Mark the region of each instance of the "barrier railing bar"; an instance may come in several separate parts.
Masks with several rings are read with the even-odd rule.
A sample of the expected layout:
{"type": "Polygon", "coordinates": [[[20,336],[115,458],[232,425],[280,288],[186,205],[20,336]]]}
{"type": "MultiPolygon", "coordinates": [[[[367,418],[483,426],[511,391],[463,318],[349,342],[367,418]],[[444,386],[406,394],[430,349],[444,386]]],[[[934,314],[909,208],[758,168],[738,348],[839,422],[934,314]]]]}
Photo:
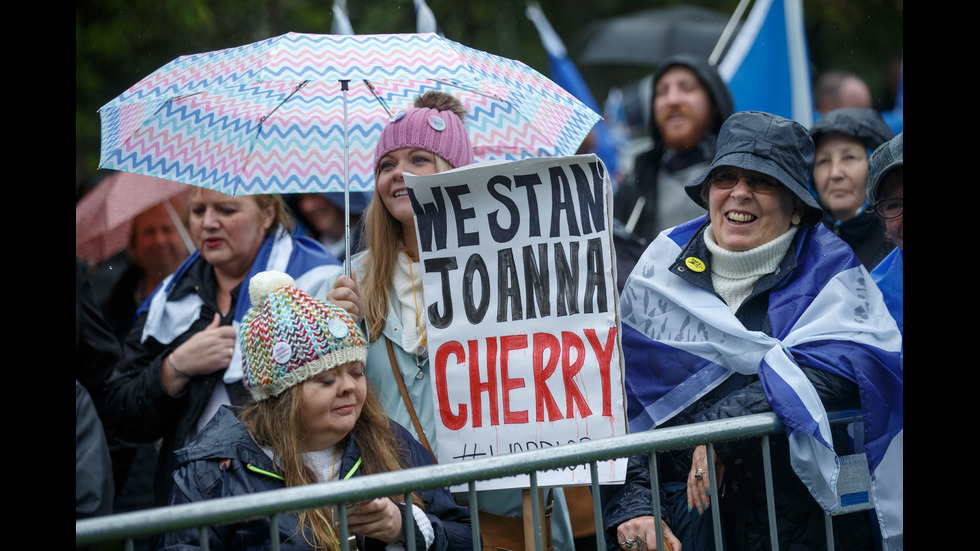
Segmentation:
{"type": "Polygon", "coordinates": [[[709,441],[706,445],[706,460],[708,468],[710,501],[712,524],[716,551],[723,551],[723,539],[721,525],[720,499],[718,487],[716,467],[714,459],[714,445],[709,441]]]}
{"type": "MultiPolygon", "coordinates": [[[[650,471],[651,491],[653,502],[653,517],[660,520],[662,517],[661,509],[662,505],[660,499],[660,490],[658,459],[656,451],[650,451],[648,459],[650,471]]],[[[663,529],[662,522],[655,522],[655,534],[658,542],[663,542],[663,529]]],[[[662,546],[658,543],[658,549],[662,546]]]]}
{"type": "MultiPolygon", "coordinates": [[[[441,464],[332,482],[293,487],[257,495],[236,496],[201,502],[177,505],[76,521],[76,545],[101,542],[107,535],[118,541],[133,537],[247,520],[326,506],[361,501],[383,495],[471,484],[471,511],[477,510],[473,488],[476,481],[520,475],[594,461],[604,461],[661,451],[689,448],[704,443],[750,438],[784,430],[784,425],[773,412],[690,425],[671,427],[591,441],[506,455],[481,458],[463,463],[441,464]]],[[[859,420],[857,412],[844,412],[842,420],[859,420]]],[[[345,512],[339,512],[342,531],[346,531],[345,512]]],[[[474,529],[479,525],[473,513],[474,529]]]]}
{"type": "Polygon", "coordinates": [[[406,531],[406,539],[407,551],[416,551],[415,530],[415,523],[412,499],[412,494],[409,492],[405,494],[405,515],[407,520],[406,531]]]}
{"type": "Polygon", "coordinates": [[[540,500],[538,492],[537,472],[530,472],[530,498],[532,510],[534,545],[536,551],[542,551],[541,529],[540,500]]]}
{"type": "Polygon", "coordinates": [[[478,501],[475,481],[470,481],[468,484],[470,514],[472,533],[473,549],[476,550],[481,549],[481,541],[479,525],[478,505],[478,501]]]}
{"type": "Polygon", "coordinates": [[[270,528],[270,540],[272,543],[272,551],[279,551],[280,548],[279,533],[278,525],[279,517],[278,513],[270,516],[270,520],[269,524],[270,528]]]}
{"type": "MultiPolygon", "coordinates": [[[[335,516],[338,520],[340,531],[339,535],[342,548],[349,547],[349,541],[351,536],[349,532],[347,520],[346,507],[342,504],[335,504],[335,516]]],[[[276,538],[278,539],[278,534],[276,534],[276,538]]]]}
{"type": "Polygon", "coordinates": [[[769,434],[761,436],[761,443],[767,504],[767,511],[769,523],[769,531],[772,551],[778,551],[779,548],[776,518],[774,490],[769,434]]]}
{"type": "Polygon", "coordinates": [[[590,461],[591,487],[591,494],[593,502],[594,521],[596,528],[596,545],[597,551],[606,551],[603,526],[601,498],[599,485],[598,468],[596,461],[590,461]]]}

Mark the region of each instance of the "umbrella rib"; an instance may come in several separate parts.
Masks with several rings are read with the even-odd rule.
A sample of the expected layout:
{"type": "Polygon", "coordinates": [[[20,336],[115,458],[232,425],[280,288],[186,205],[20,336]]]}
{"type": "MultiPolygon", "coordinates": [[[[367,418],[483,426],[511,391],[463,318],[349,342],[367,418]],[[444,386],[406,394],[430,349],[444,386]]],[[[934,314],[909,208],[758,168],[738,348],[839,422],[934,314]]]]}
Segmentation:
{"type": "Polygon", "coordinates": [[[507,101],[503,98],[499,97],[499,95],[487,93],[473,86],[467,86],[460,83],[440,79],[440,81],[447,85],[478,95],[500,101],[507,101]]]}
{"type": "MultiPolygon", "coordinates": [[[[270,111],[262,116],[258,121],[256,131],[249,145],[249,149],[245,156],[245,160],[243,164],[243,171],[254,151],[254,146],[260,135],[262,130],[262,126],[266,120],[270,117],[283,105],[287,102],[295,95],[306,85],[311,81],[305,80],[299,83],[292,91],[289,95],[280,102],[270,111]]],[[[232,196],[236,195],[235,188],[242,181],[241,172],[236,174],[236,182],[232,189],[232,196]]]]}
{"type": "Polygon", "coordinates": [[[278,109],[292,98],[303,87],[311,81],[305,80],[299,83],[289,95],[285,98],[268,113],[263,116],[259,121],[260,126],[266,119],[274,114],[278,109]]]}
{"type": "Polygon", "coordinates": [[[366,79],[362,81],[371,93],[376,99],[385,111],[390,118],[392,114],[391,108],[386,104],[383,98],[379,95],[373,85],[366,79]]]}

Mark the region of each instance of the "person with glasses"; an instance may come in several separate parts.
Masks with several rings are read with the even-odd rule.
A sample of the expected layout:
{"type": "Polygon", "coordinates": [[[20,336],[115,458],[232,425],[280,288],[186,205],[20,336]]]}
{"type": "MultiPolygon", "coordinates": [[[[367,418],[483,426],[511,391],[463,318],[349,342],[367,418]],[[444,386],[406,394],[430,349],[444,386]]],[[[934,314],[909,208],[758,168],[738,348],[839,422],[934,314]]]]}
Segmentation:
{"type": "MultiPolygon", "coordinates": [[[[708,213],[662,233],[645,251],[627,281],[620,303],[629,432],[775,411],[788,431],[770,438],[779,548],[784,549],[825,548],[824,512],[837,507],[836,485],[824,477],[836,464],[835,438],[826,422],[826,412],[860,408],[865,416],[865,439],[876,443],[867,453],[875,477],[902,469],[900,334],[854,251],[822,224],[823,210],[808,188],[815,148],[807,130],[798,123],[765,112],[737,112],[721,126],[713,162],[685,188],[690,198],[708,213]]],[[[660,453],[657,460],[661,499],[661,519],[654,518],[648,456],[630,458],[624,485],[603,487],[605,534],[611,548],[664,549],[655,531],[659,523],[671,549],[715,549],[711,514],[718,510],[726,549],[771,549],[763,459],[757,439],[717,443],[711,458],[705,446],[660,453]],[[710,491],[712,475],[718,492],[710,491]]],[[[880,513],[890,520],[901,514],[901,487],[877,488],[882,503],[900,505],[880,513]]],[[[887,523],[889,541],[902,537],[900,521],[887,523]]],[[[861,548],[838,540],[840,548],[861,548]]]]}
{"type": "Polygon", "coordinates": [[[903,228],[903,132],[876,149],[871,158],[867,188],[868,197],[873,203],[872,209],[883,222],[889,239],[895,244],[896,248],[880,263],[872,270],[871,275],[884,296],[886,304],[903,334],[903,257],[904,251],[903,228]]]}
{"type": "Polygon", "coordinates": [[[815,146],[815,155],[811,183],[811,191],[825,211],[823,223],[854,249],[865,268],[871,270],[894,248],[894,244],[887,240],[878,220],[868,209],[869,205],[866,192],[870,152],[895,135],[879,113],[871,108],[838,108],[825,114],[809,130],[815,146]]]}

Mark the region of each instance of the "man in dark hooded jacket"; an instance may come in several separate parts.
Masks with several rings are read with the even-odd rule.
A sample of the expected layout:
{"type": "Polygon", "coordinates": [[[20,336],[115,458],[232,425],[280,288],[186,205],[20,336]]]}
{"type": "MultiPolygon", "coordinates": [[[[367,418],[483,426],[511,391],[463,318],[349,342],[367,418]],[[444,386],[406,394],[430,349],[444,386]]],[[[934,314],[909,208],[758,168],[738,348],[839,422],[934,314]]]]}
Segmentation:
{"type": "Polygon", "coordinates": [[[652,111],[649,125],[654,147],[636,158],[632,177],[621,185],[614,198],[614,216],[626,229],[646,242],[650,242],[663,230],[705,213],[685,194],[684,187],[712,161],[718,131],[725,120],[733,113],[734,107],[730,92],[715,68],[702,58],[689,55],[678,55],[667,59],[660,66],[653,79],[652,111]]]}

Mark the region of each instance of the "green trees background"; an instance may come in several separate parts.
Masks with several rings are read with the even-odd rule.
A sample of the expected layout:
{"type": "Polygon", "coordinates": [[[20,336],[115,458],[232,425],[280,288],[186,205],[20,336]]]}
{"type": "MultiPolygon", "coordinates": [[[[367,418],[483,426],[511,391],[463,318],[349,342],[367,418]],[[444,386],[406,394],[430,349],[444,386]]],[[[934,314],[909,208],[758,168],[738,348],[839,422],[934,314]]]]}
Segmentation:
{"type": "MultiPolygon", "coordinates": [[[[76,199],[83,184],[96,172],[99,153],[99,107],[160,66],[178,56],[236,46],[289,32],[330,33],[333,19],[330,0],[76,0],[76,199]]],[[[803,0],[813,74],[836,67],[859,73],[869,84],[878,106],[889,108],[889,73],[894,61],[903,54],[903,0],[803,0]]],[[[487,0],[483,1],[427,0],[446,38],[492,53],[519,60],[547,75],[547,59],[534,26],[525,15],[527,0],[487,0]]],[[[540,6],[566,45],[573,59],[582,46],[584,28],[591,22],[648,8],[682,3],[668,0],[538,0],[540,6]]],[[[416,32],[413,0],[349,0],[346,7],[354,30],[361,34],[416,32]]],[[[608,89],[650,72],[652,68],[599,68],[578,65],[600,103],[608,89]]],[[[693,0],[683,3],[700,5],[731,15],[739,0],[693,0]]]]}

